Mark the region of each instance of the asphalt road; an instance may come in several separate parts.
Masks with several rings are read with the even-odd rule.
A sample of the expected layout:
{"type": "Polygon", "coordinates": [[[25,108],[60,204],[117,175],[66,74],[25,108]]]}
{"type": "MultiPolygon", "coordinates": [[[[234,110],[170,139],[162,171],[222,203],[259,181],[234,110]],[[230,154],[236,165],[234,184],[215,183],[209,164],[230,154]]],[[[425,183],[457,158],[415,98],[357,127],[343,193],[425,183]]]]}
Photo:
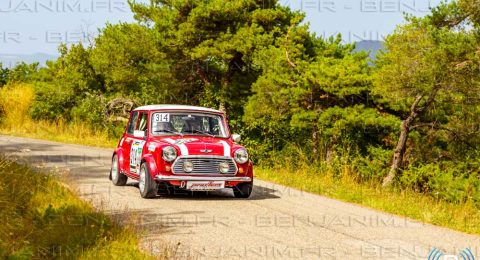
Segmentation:
{"type": "Polygon", "coordinates": [[[469,235],[365,208],[360,206],[323,197],[263,181],[255,180],[254,192],[250,199],[234,199],[232,191],[227,189],[211,194],[202,194],[195,196],[183,194],[165,196],[150,200],[142,199],[139,194],[137,183],[130,180],[126,187],[115,187],[108,179],[112,150],[6,136],[0,136],[0,153],[14,156],[29,164],[68,169],[70,178],[83,198],[90,201],[117,219],[124,221],[133,221],[136,226],[142,228],[143,247],[156,254],[165,243],[178,246],[177,255],[203,259],[220,258],[261,259],[426,259],[433,247],[442,249],[446,255],[458,255],[460,251],[468,247],[476,257],[480,260],[480,236],[469,235]]]}

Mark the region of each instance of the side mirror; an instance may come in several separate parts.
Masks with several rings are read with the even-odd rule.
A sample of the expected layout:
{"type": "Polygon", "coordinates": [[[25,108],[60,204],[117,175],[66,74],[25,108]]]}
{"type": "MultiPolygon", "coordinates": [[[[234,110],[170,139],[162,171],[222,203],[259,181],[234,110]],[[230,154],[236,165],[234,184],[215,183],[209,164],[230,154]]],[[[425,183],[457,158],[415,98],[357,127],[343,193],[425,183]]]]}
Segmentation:
{"type": "Polygon", "coordinates": [[[145,136],[145,131],[137,130],[135,130],[133,136],[136,138],[144,138],[145,136]]]}
{"type": "Polygon", "coordinates": [[[232,140],[236,143],[240,142],[241,140],[241,136],[238,134],[232,134],[232,140]]]}

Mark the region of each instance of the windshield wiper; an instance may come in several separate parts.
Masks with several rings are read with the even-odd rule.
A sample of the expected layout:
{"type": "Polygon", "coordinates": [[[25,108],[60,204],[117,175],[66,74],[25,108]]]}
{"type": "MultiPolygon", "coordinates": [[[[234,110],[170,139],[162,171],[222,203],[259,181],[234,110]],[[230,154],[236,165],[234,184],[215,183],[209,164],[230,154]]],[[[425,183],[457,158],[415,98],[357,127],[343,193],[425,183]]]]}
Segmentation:
{"type": "Polygon", "coordinates": [[[158,133],[164,132],[166,133],[170,133],[182,136],[183,138],[183,134],[182,133],[169,130],[156,130],[153,132],[158,133]]]}

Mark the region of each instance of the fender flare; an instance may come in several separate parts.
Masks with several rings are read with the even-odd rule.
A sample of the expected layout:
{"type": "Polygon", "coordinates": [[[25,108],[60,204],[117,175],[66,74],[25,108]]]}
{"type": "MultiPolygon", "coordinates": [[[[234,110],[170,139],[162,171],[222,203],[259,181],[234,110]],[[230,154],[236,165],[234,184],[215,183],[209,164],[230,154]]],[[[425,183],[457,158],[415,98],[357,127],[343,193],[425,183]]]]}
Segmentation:
{"type": "Polygon", "coordinates": [[[145,162],[149,170],[150,174],[152,178],[153,179],[154,179],[158,172],[158,169],[155,160],[154,156],[151,154],[145,154],[142,160],[142,162],[145,162]]]}
{"type": "Polygon", "coordinates": [[[128,171],[123,167],[125,167],[125,163],[124,161],[125,159],[124,152],[123,148],[117,148],[114,152],[112,156],[112,160],[115,154],[117,155],[119,166],[119,168],[122,173],[126,173],[128,171]]]}
{"type": "Polygon", "coordinates": [[[253,163],[249,160],[247,168],[248,170],[246,176],[251,177],[253,181],[254,176],[253,169],[253,163]]]}

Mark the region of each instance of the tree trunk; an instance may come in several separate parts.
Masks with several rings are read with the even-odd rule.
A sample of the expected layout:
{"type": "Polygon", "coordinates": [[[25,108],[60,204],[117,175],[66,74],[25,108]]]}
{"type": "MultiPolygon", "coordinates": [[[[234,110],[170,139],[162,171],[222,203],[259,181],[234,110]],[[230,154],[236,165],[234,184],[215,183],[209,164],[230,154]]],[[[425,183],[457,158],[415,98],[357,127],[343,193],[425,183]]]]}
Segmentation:
{"type": "Polygon", "coordinates": [[[400,128],[401,132],[395,149],[392,163],[388,175],[384,178],[382,186],[385,187],[389,186],[393,181],[397,174],[398,170],[402,165],[403,161],[403,157],[406,149],[406,145],[411,125],[418,115],[418,109],[417,109],[419,102],[424,96],[418,95],[415,100],[411,107],[411,110],[409,115],[406,119],[401,122],[400,128]]]}
{"type": "Polygon", "coordinates": [[[313,127],[312,136],[312,141],[313,143],[312,154],[315,162],[316,161],[318,160],[318,129],[316,125],[313,127]]]}
{"type": "Polygon", "coordinates": [[[336,136],[332,136],[334,137],[330,138],[327,148],[326,157],[326,162],[329,164],[331,164],[334,158],[335,154],[334,146],[336,145],[338,141],[338,137],[336,136]]]}
{"type": "Polygon", "coordinates": [[[406,148],[406,144],[408,139],[408,135],[410,131],[413,122],[418,116],[421,113],[426,109],[431,106],[435,99],[437,92],[441,89],[441,85],[437,82],[430,93],[428,98],[423,106],[419,107],[419,102],[423,99],[424,95],[417,95],[414,102],[411,106],[409,115],[406,119],[402,121],[401,126],[401,131],[400,136],[395,149],[392,164],[388,174],[384,179],[382,184],[383,188],[389,186],[393,181],[400,167],[402,167],[403,162],[403,158],[406,148]]]}
{"type": "Polygon", "coordinates": [[[219,110],[223,112],[226,112],[225,103],[223,100],[221,100],[219,106],[219,110]]]}

